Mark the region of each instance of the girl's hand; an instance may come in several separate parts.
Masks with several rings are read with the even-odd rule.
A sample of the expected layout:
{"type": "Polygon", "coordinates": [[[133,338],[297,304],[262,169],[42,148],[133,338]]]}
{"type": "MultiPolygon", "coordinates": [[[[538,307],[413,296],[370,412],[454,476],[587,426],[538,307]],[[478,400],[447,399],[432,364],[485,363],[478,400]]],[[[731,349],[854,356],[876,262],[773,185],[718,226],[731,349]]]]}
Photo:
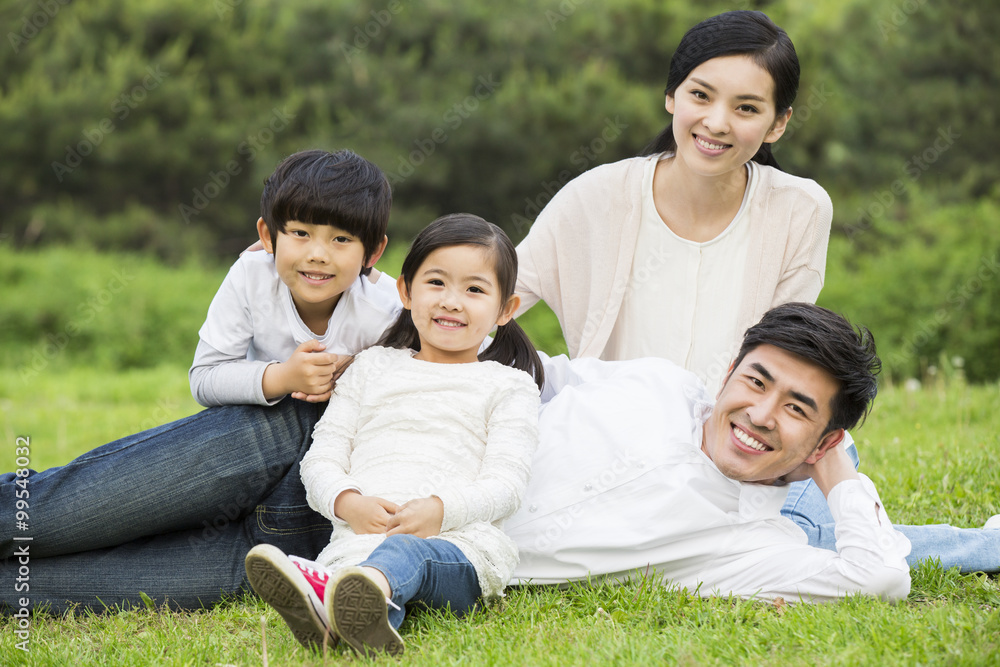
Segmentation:
{"type": "Polygon", "coordinates": [[[440,534],[443,517],[443,504],[439,497],[431,497],[412,500],[402,505],[390,519],[387,525],[386,535],[403,534],[409,534],[424,538],[440,534]]]}
{"type": "Polygon", "coordinates": [[[353,531],[358,534],[386,534],[388,527],[388,523],[393,516],[400,508],[397,504],[382,498],[371,496],[365,496],[352,489],[341,493],[334,502],[334,514],[348,523],[353,531]]]}

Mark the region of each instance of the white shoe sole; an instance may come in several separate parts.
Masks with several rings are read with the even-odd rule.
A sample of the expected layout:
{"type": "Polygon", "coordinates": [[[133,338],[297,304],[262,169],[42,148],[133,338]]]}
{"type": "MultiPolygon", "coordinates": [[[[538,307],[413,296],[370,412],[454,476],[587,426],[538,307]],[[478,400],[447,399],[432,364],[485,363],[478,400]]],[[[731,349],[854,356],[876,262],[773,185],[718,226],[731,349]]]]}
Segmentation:
{"type": "Polygon", "coordinates": [[[374,657],[384,653],[397,656],[404,652],[403,640],[389,622],[386,598],[381,588],[358,567],[346,567],[335,572],[327,586],[325,594],[326,610],[334,632],[357,652],[367,657],[374,657]]]}
{"type": "Polygon", "coordinates": [[[248,578],[255,592],[279,613],[287,624],[295,637],[303,646],[315,650],[323,650],[324,639],[328,647],[333,647],[337,641],[325,619],[326,612],[309,583],[298,569],[279,548],[262,543],[254,547],[245,557],[245,566],[248,578]]]}

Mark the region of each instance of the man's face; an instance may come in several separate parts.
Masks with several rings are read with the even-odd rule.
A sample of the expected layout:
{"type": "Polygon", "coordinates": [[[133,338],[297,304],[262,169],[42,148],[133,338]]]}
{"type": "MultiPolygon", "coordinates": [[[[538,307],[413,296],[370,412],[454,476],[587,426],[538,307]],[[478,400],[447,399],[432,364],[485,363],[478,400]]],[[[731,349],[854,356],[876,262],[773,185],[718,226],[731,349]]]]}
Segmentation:
{"type": "Polygon", "coordinates": [[[725,476],[738,481],[769,482],[789,473],[804,463],[814,464],[829,447],[839,443],[842,431],[838,430],[822,435],[832,415],[831,404],[840,384],[825,370],[799,356],[770,345],[761,345],[748,353],[731,373],[705,426],[702,449],[725,476]]]}

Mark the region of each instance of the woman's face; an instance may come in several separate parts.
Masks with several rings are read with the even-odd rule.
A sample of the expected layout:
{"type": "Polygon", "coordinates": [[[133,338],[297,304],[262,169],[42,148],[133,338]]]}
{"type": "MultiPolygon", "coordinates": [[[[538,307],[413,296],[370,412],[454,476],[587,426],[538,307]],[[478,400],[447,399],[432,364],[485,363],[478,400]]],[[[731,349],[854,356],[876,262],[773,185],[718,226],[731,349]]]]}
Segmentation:
{"type": "Polygon", "coordinates": [[[666,100],[666,110],[673,115],[673,131],[677,146],[677,156],[694,172],[706,175],[721,175],[741,167],[755,155],[762,143],[776,141],[783,133],[791,114],[791,109],[777,118],[774,100],[774,82],[770,74],[747,56],[735,55],[711,59],[697,66],[666,100]]]}

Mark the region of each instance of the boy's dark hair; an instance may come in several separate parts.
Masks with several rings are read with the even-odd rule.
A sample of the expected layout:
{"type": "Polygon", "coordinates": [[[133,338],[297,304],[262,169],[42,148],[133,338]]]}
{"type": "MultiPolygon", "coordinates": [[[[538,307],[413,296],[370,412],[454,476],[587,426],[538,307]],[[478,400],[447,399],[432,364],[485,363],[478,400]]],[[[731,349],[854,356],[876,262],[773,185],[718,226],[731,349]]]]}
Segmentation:
{"type": "MultiPolygon", "coordinates": [[[[331,152],[314,149],[295,153],[284,159],[265,181],[261,199],[261,215],[267,226],[272,242],[276,247],[278,234],[284,231],[287,222],[293,220],[304,223],[335,226],[359,238],[364,248],[366,264],[378,247],[386,233],[392,197],[389,183],[384,174],[378,167],[349,150],[331,152]]],[[[366,267],[361,274],[366,275],[372,270],[366,267]]]]}
{"type": "Polygon", "coordinates": [[[850,429],[865,418],[877,393],[877,375],[881,369],[881,361],[877,355],[873,336],[867,328],[860,326],[856,328],[843,317],[827,309],[808,303],[788,303],[769,310],[758,323],[747,330],[734,365],[738,367],[746,355],[760,345],[767,344],[797,355],[823,368],[839,382],[839,389],[832,401],[832,415],[824,434],[837,429],[850,429]]]}
{"type": "MultiPolygon", "coordinates": [[[[405,258],[400,273],[408,292],[418,270],[430,253],[440,248],[462,245],[484,246],[489,252],[500,288],[500,304],[506,304],[515,291],[518,268],[518,261],[514,246],[505,232],[498,226],[472,214],[456,213],[439,218],[432,222],[415,237],[405,258]]],[[[478,357],[481,361],[490,360],[525,371],[533,377],[540,389],[544,383],[543,367],[536,351],[527,335],[515,320],[511,319],[507,324],[498,326],[492,342],[478,357]]],[[[393,324],[386,330],[378,344],[382,346],[420,350],[419,335],[413,323],[410,311],[402,310],[393,324]]]]}

